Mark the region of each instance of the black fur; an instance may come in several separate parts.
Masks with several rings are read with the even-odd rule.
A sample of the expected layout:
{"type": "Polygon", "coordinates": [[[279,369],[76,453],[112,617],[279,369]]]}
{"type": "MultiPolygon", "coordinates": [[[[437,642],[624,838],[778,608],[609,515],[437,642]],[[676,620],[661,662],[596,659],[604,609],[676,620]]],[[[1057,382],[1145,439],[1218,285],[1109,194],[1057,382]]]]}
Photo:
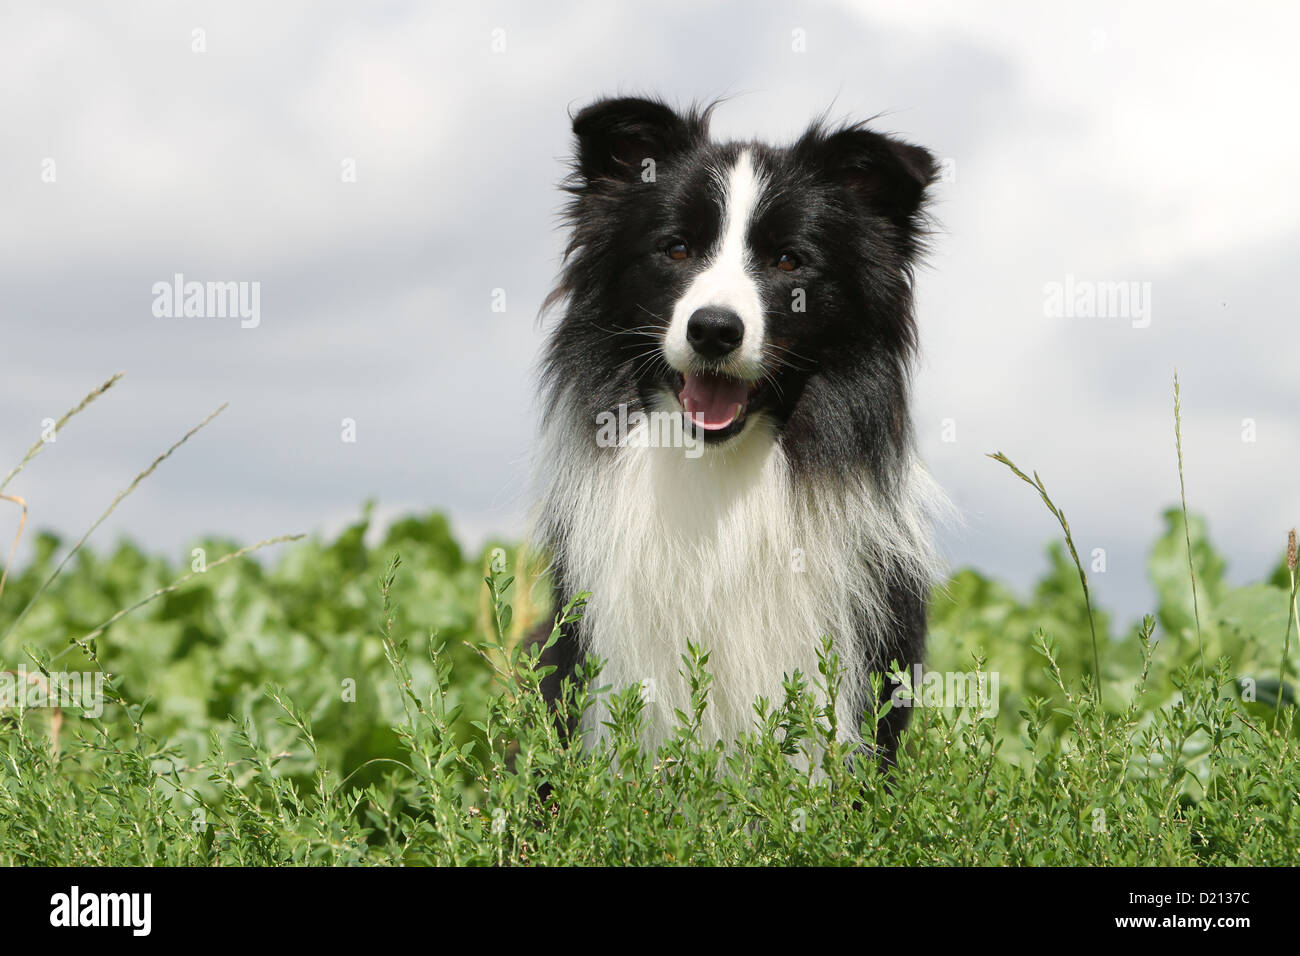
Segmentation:
{"type": "MultiPolygon", "coordinates": [[[[904,466],[910,461],[909,371],[917,346],[912,294],[913,268],[924,248],[926,191],[937,171],[930,152],[855,124],[833,128],[819,121],[789,147],[712,142],[708,134],[710,108],[679,111],[653,99],[623,98],[597,101],[573,117],[576,151],[565,218],[570,234],[562,275],[546,306],[565,306],[542,359],[543,414],[593,417],[622,403],[645,409],[653,392],[672,385],[676,372],[660,357],[647,356],[647,327],[666,326],[676,301],[704,263],[697,259],[677,263],[664,254],[666,244],[677,238],[703,250],[716,238],[722,221],[713,169],[726,166],[746,147],[770,183],[769,201],[750,228],[749,245],[764,259],[793,249],[800,263],[796,273],[765,267],[759,277],[772,351],[768,379],[753,401],[773,416],[796,482],[812,486],[867,476],[883,501],[893,501],[904,466]],[[578,410],[560,410],[561,389],[578,383],[578,410]],[[791,289],[806,289],[806,312],[793,312],[791,289]],[[653,160],[654,181],[645,182],[646,160],[653,160]]],[[[926,580],[899,568],[875,570],[891,577],[892,632],[859,635],[869,648],[886,648],[872,662],[882,672],[892,657],[908,668],[924,655],[926,580]]],[[[559,668],[544,688],[552,700],[578,661],[578,640],[568,633],[546,658],[559,668]]],[[[897,707],[882,723],[877,746],[885,761],[892,759],[909,710],[897,707]]],[[[562,565],[555,572],[557,608],[572,596],[562,565]]]]}

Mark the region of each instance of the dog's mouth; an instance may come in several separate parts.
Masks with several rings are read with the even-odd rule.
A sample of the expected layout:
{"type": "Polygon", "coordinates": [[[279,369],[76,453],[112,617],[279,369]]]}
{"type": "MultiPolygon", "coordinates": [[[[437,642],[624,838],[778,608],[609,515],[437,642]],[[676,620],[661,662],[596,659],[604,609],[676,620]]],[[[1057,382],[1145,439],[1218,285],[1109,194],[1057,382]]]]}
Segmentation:
{"type": "Polygon", "coordinates": [[[738,431],[758,391],[758,384],[710,371],[692,371],[679,376],[678,397],[685,415],[697,427],[718,437],[738,431]]]}

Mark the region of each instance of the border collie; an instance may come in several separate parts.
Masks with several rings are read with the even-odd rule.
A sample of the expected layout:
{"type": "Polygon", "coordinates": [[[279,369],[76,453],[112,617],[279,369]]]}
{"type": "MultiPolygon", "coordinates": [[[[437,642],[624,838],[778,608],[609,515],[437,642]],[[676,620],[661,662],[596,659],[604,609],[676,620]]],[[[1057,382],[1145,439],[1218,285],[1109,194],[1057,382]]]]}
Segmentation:
{"type": "MultiPolygon", "coordinates": [[[[678,111],[657,100],[618,98],[595,101],[572,119],[576,146],[565,219],[570,235],[560,280],[545,305],[564,310],[542,358],[539,543],[549,553],[557,606],[588,590],[585,613],[543,657],[557,669],[542,684],[550,702],[588,653],[606,661],[599,682],[618,692],[635,683],[648,688],[643,743],[652,748],[671,736],[677,709],[691,711],[682,660],[689,640],[707,647],[713,683],[702,729],[709,739],[733,740],[754,728],[756,698],[781,703],[783,678],[797,670],[814,686],[821,642],[829,634],[844,671],[837,712],[841,739],[891,761],[910,709],[896,707],[882,721],[875,741],[863,741],[860,728],[871,699],[869,674],[920,662],[924,650],[927,594],[938,568],[929,528],[945,499],[916,457],[909,415],[909,369],[917,347],[911,279],[925,237],[925,193],[937,170],[930,152],[856,124],[833,128],[819,121],[789,147],[711,141],[708,108],[678,111]]],[[[588,746],[610,718],[604,694],[582,721],[588,746]]]]}

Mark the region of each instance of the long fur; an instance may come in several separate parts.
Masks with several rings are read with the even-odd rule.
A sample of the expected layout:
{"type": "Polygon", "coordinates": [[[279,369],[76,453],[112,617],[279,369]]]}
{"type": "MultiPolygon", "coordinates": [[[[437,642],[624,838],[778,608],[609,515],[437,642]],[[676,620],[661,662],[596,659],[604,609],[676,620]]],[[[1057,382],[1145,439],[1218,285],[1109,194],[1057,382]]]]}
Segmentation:
{"type": "MultiPolygon", "coordinates": [[[[875,741],[861,741],[858,726],[871,701],[867,676],[895,660],[907,667],[923,656],[926,597],[940,566],[931,545],[931,523],[946,501],[915,455],[908,415],[908,370],[917,343],[911,297],[912,269],[923,240],[923,193],[934,173],[928,152],[855,126],[831,130],[816,125],[789,149],[709,142],[706,109],[679,113],[654,100],[599,101],[574,118],[577,148],[567,220],[572,233],[564,272],[550,303],[567,307],[544,356],[537,537],[550,554],[556,601],[562,606],[576,591],[592,592],[584,617],[547,655],[558,670],[543,688],[551,698],[586,653],[607,660],[599,682],[619,690],[636,683],[647,689],[646,746],[661,744],[690,700],[680,671],[689,640],[708,647],[714,684],[703,724],[706,736],[730,741],[753,728],[755,698],[780,701],[782,678],[798,669],[812,681],[822,635],[830,635],[845,671],[837,715],[842,738],[892,757],[907,712],[892,711],[875,741]],[[673,410],[682,316],[700,304],[700,289],[746,315],[744,361],[760,365],[762,399],[741,430],[694,457],[647,440],[643,421],[618,448],[597,443],[597,416],[623,405],[634,410],[673,410]],[[666,234],[696,236],[699,262],[669,262],[657,249],[666,234]],[[801,275],[765,267],[777,246],[801,249],[801,275]],[[746,247],[729,269],[735,295],[713,278],[735,252],[737,229],[746,247]],[[789,305],[801,282],[811,303],[804,312],[789,305]],[[746,195],[742,209],[728,190],[728,175],[746,195]],[[642,176],[647,156],[654,160],[654,180],[642,176]]],[[[581,728],[589,745],[610,715],[602,697],[581,728]]]]}

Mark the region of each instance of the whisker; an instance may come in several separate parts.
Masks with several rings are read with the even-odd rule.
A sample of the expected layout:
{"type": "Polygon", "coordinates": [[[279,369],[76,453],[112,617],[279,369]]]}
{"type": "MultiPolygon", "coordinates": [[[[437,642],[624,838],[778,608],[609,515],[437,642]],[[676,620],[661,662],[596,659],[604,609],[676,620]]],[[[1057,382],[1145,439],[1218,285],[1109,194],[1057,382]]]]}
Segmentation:
{"type": "Polygon", "coordinates": [[[648,309],[637,302],[637,307],[659,321],[667,324],[668,320],[648,309]]]}
{"type": "Polygon", "coordinates": [[[790,355],[809,363],[814,363],[813,359],[795,351],[791,348],[778,343],[769,341],[765,343],[765,347],[775,350],[779,353],[790,355]]]}
{"type": "Polygon", "coordinates": [[[659,327],[650,325],[631,327],[624,329],[608,329],[593,323],[591,327],[605,334],[604,338],[613,338],[624,334],[633,335],[643,335],[653,337],[657,335],[660,331],[659,327]]]}
{"type": "Polygon", "coordinates": [[[769,371],[765,371],[759,381],[764,381],[771,385],[780,400],[784,402],[784,395],[776,378],[769,371]]]}
{"type": "MultiPolygon", "coordinates": [[[[631,374],[631,376],[634,380],[639,377],[642,373],[652,369],[656,361],[663,361],[662,353],[656,348],[647,355],[643,357],[641,361],[631,374]]],[[[667,363],[664,363],[665,368],[668,368],[667,363]]]]}

